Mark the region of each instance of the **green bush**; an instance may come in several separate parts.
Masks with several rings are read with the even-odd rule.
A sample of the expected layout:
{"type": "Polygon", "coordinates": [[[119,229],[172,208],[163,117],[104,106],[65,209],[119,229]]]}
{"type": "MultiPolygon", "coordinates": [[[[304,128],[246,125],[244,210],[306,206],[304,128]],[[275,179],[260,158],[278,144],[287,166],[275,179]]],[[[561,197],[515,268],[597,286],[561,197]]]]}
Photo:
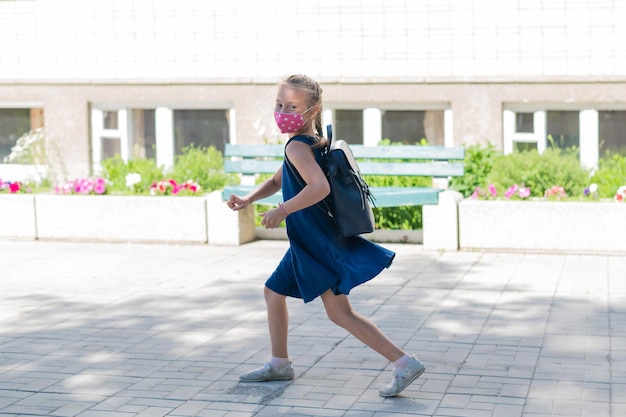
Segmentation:
{"type": "Polygon", "coordinates": [[[177,182],[181,183],[191,180],[196,182],[200,185],[202,192],[207,193],[217,189],[221,189],[227,184],[233,183],[237,181],[237,176],[228,174],[224,172],[224,163],[222,153],[212,146],[207,148],[205,147],[196,147],[192,145],[182,149],[182,154],[175,157],[174,166],[170,174],[171,178],[177,182]]]}
{"type": "Polygon", "coordinates": [[[126,162],[118,155],[102,161],[102,166],[103,170],[102,175],[109,183],[107,185],[108,192],[113,193],[149,194],[150,186],[155,182],[163,179],[163,168],[157,167],[155,159],[134,159],[126,162]],[[133,173],[140,175],[141,181],[134,185],[133,191],[126,185],[126,176],[133,173]]]}
{"type": "Polygon", "coordinates": [[[450,188],[460,192],[464,197],[468,197],[475,191],[477,187],[482,187],[487,183],[487,179],[495,162],[502,154],[496,150],[491,143],[485,145],[473,145],[466,148],[464,160],[464,175],[460,177],[453,177],[450,183],[450,188]]]}
{"type": "Polygon", "coordinates": [[[508,155],[496,158],[488,175],[488,183],[494,183],[499,195],[514,184],[521,186],[530,187],[531,196],[538,197],[543,197],[546,190],[556,186],[562,186],[569,197],[582,196],[583,192],[589,181],[589,172],[580,163],[577,156],[578,152],[576,148],[571,148],[564,150],[553,148],[548,148],[540,155],[536,150],[515,152],[508,155]]]}
{"type": "Polygon", "coordinates": [[[612,154],[607,152],[604,157],[600,159],[598,168],[593,175],[589,183],[595,183],[598,187],[598,198],[613,198],[618,188],[626,184],[626,157],[618,154],[612,154]]]}
{"type": "MultiPolygon", "coordinates": [[[[173,168],[169,171],[165,171],[164,167],[157,167],[155,159],[133,159],[126,162],[118,155],[113,158],[106,159],[102,162],[103,170],[102,175],[109,183],[107,187],[110,192],[117,193],[149,194],[152,184],[159,181],[173,179],[177,184],[182,184],[190,180],[201,186],[199,195],[223,188],[226,183],[237,183],[237,177],[224,172],[222,154],[213,147],[197,147],[193,146],[183,148],[182,154],[175,157],[173,168]],[[139,183],[135,184],[131,190],[128,186],[126,178],[128,174],[139,174],[141,179],[139,183]]],[[[182,193],[186,195],[190,193],[182,193]]]]}

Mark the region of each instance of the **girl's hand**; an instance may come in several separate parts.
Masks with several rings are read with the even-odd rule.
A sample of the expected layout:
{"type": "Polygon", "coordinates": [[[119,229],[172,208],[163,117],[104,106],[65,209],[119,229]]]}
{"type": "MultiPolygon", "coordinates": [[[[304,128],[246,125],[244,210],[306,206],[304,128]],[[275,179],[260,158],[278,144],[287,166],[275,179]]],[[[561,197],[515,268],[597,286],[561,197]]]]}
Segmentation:
{"type": "Polygon", "coordinates": [[[277,228],[286,217],[279,208],[275,208],[266,212],[258,214],[262,217],[261,223],[266,229],[270,229],[277,228]]]}
{"type": "Polygon", "coordinates": [[[226,205],[234,211],[240,210],[246,208],[250,203],[250,201],[246,198],[242,198],[233,194],[232,193],[226,205]]]}

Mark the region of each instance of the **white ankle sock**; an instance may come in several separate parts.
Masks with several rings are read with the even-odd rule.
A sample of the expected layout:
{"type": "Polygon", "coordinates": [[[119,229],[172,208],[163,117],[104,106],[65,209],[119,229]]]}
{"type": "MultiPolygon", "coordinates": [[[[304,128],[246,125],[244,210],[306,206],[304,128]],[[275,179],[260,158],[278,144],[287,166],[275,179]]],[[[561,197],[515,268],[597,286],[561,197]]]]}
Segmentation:
{"type": "Polygon", "coordinates": [[[271,367],[275,369],[281,368],[289,364],[289,358],[280,358],[272,356],[269,362],[271,367]]]}
{"type": "Polygon", "coordinates": [[[393,362],[394,369],[400,371],[401,371],[405,370],[408,366],[412,357],[407,354],[404,354],[404,356],[397,360],[393,362]]]}

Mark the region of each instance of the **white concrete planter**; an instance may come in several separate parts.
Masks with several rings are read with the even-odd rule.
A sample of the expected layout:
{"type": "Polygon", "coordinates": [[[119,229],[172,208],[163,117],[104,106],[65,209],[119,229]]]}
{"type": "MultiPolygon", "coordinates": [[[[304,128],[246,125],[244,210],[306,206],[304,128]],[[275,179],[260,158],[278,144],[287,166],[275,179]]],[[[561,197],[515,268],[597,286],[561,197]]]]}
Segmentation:
{"type": "Polygon", "coordinates": [[[461,249],[506,249],[552,251],[566,251],[595,253],[602,252],[626,252],[626,204],[611,202],[496,201],[486,201],[466,199],[459,204],[459,241],[461,249]]]}
{"type": "Polygon", "coordinates": [[[35,196],[27,194],[2,194],[0,197],[0,238],[19,239],[35,239],[37,235],[35,213],[35,196]]]}
{"type": "Polygon", "coordinates": [[[207,243],[207,228],[206,199],[201,197],[134,196],[84,195],[48,195],[42,194],[36,196],[36,213],[37,237],[43,239],[86,240],[95,241],[124,242],[193,243],[207,243]]]}

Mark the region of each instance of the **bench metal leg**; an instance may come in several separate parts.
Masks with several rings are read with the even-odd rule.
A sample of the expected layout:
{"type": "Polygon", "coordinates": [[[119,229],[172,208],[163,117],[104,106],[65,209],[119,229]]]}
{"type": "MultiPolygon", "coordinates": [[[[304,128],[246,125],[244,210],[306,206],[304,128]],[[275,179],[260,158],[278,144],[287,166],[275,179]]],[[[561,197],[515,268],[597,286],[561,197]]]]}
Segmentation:
{"type": "Polygon", "coordinates": [[[458,205],[463,198],[462,194],[456,191],[450,190],[439,192],[439,201],[437,205],[427,205],[423,206],[423,245],[425,249],[432,250],[451,250],[455,251],[459,249],[459,232],[458,205]]]}
{"type": "Polygon", "coordinates": [[[221,190],[211,192],[207,198],[207,209],[208,243],[211,245],[240,245],[255,240],[254,209],[251,205],[243,210],[237,211],[233,211],[228,207],[223,199],[221,190]]]}

